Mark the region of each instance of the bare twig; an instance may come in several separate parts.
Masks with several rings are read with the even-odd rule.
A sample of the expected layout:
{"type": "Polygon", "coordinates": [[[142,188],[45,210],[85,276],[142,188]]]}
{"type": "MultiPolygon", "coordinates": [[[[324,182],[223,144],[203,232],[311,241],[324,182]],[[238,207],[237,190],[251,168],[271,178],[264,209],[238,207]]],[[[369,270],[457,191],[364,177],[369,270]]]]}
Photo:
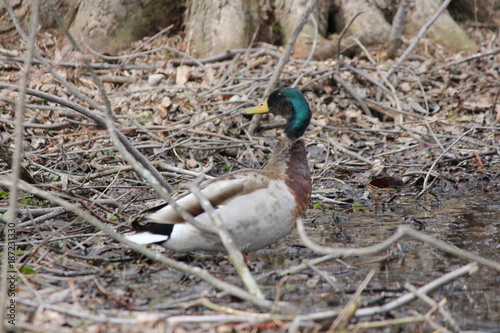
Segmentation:
{"type": "Polygon", "coordinates": [[[309,54],[302,65],[301,64],[300,70],[302,70],[307,66],[314,55],[317,46],[319,35],[318,28],[318,24],[316,19],[314,15],[313,15],[309,17],[313,23],[314,29],[314,37],[313,42],[310,53],[309,54]]]}
{"type": "Polygon", "coordinates": [[[341,42],[345,34],[350,27],[359,15],[363,14],[364,13],[363,11],[359,11],[352,17],[348,24],[344,26],[344,27],[339,35],[338,41],[337,44],[337,62],[336,66],[337,71],[338,71],[341,61],[340,54],[341,56],[341,42]]]}
{"type": "Polygon", "coordinates": [[[217,232],[229,256],[230,261],[236,269],[248,291],[259,298],[264,299],[264,297],[257,283],[251,274],[240,250],[238,249],[220,216],[211,204],[209,200],[203,195],[196,183],[192,183],[188,186],[190,190],[197,199],[206,213],[207,213],[214,224],[217,232]]]}
{"type": "MultiPolygon", "coordinates": [[[[353,66],[349,65],[350,64],[343,63],[342,66],[348,69],[352,72],[358,75],[363,77],[381,89],[390,96],[392,96],[392,91],[387,88],[379,81],[372,76],[364,72],[359,70],[353,66]]],[[[376,62],[375,65],[377,65],[376,62]]]]}
{"type": "Polygon", "coordinates": [[[444,68],[458,65],[459,64],[473,60],[484,57],[486,57],[494,55],[500,53],[500,47],[496,47],[492,49],[487,51],[475,53],[464,58],[446,63],[433,69],[432,72],[438,71],[444,68]]]}
{"type": "Polygon", "coordinates": [[[21,170],[21,161],[23,148],[24,126],[23,128],[24,106],[26,94],[26,88],[29,80],[31,67],[31,62],[34,50],[34,42],[38,27],[40,0],[36,0],[31,3],[30,28],[30,32],[26,42],[26,56],[22,75],[20,81],[20,88],[15,114],[15,119],[14,148],[12,159],[12,173],[10,177],[12,181],[8,186],[10,187],[9,200],[8,223],[3,229],[5,242],[10,242],[4,246],[2,259],[1,278],[2,281],[0,289],[1,298],[0,303],[1,312],[0,317],[0,327],[3,332],[4,327],[4,323],[7,313],[7,301],[9,308],[12,304],[13,299],[6,298],[7,292],[7,273],[15,270],[15,258],[10,257],[16,252],[15,244],[16,232],[15,227],[17,218],[18,202],[18,188],[17,184],[20,180],[21,170]]]}
{"type": "MultiPolygon", "coordinates": [[[[467,275],[471,275],[475,273],[478,269],[477,263],[475,261],[460,268],[443,275],[439,278],[434,280],[418,289],[418,292],[424,294],[429,292],[440,286],[445,284],[462,276],[467,275]]],[[[395,300],[380,306],[365,308],[358,309],[355,313],[355,317],[360,317],[379,313],[383,313],[389,311],[409,302],[416,297],[414,293],[409,293],[400,297],[395,300]]]]}
{"type": "MultiPolygon", "coordinates": [[[[283,51],[276,67],[273,73],[263,95],[267,97],[274,89],[276,85],[284,67],[289,60],[294,45],[299,35],[307,21],[315,6],[317,0],[309,0],[309,1],[302,17],[297,25],[294,29],[283,51]]],[[[261,115],[254,115],[249,127],[248,132],[252,135],[259,126],[261,118],[261,115]]]]}
{"type": "Polygon", "coordinates": [[[313,14],[312,16],[310,16],[310,17],[314,27],[314,37],[312,46],[308,56],[305,60],[303,64],[301,66],[299,70],[299,74],[291,86],[291,87],[295,88],[299,81],[303,78],[304,74],[303,71],[309,63],[313,56],[315,52],[317,46],[319,35],[318,28],[318,24],[316,19],[313,14]]]}
{"type": "Polygon", "coordinates": [[[332,199],[325,197],[320,194],[314,194],[310,197],[313,198],[318,199],[322,201],[323,202],[333,204],[347,204],[344,202],[332,199]]]}
{"type": "Polygon", "coordinates": [[[311,21],[313,22],[314,28],[314,35],[313,44],[309,53],[309,54],[304,62],[300,67],[299,72],[300,73],[290,87],[295,88],[299,82],[304,77],[304,73],[303,71],[309,63],[311,60],[318,45],[318,39],[319,35],[318,30],[318,22],[314,16],[313,14],[311,17],[311,21]]]}
{"type": "Polygon", "coordinates": [[[472,132],[476,129],[472,128],[465,132],[446,148],[435,160],[429,170],[424,180],[423,187],[421,191],[416,197],[417,199],[423,195],[429,188],[427,185],[428,184],[428,180],[434,168],[437,164],[440,159],[452,148],[465,136],[471,132],[472,132]]]}
{"type": "MultiPolygon", "coordinates": [[[[266,320],[282,318],[285,319],[288,317],[284,316],[274,316],[269,313],[261,313],[245,311],[240,310],[232,308],[231,307],[213,303],[207,298],[203,297],[192,302],[186,304],[181,307],[185,309],[192,307],[202,306],[213,311],[221,313],[225,313],[231,315],[241,315],[246,317],[249,319],[262,319],[266,320]]],[[[195,317],[194,315],[190,317],[195,317]]]]}
{"type": "Polygon", "coordinates": [[[375,162],[372,161],[356,153],[345,148],[341,145],[336,140],[332,138],[328,138],[328,141],[338,150],[355,158],[361,161],[370,165],[375,165],[375,162]]]}
{"type": "Polygon", "coordinates": [[[373,277],[378,270],[377,268],[372,268],[361,284],[358,287],[356,291],[352,297],[347,303],[342,310],[342,312],[338,315],[336,319],[332,324],[327,332],[332,333],[336,331],[337,327],[342,323],[346,323],[353,317],[359,306],[359,298],[361,294],[373,277]]]}
{"type": "Polygon", "coordinates": [[[387,329],[392,325],[397,325],[401,328],[401,325],[425,322],[427,318],[423,315],[417,315],[413,316],[393,319],[389,319],[377,321],[363,321],[353,324],[347,326],[347,330],[354,332],[358,332],[361,330],[371,330],[369,329],[375,330],[378,328],[382,330],[387,329]]]}
{"type": "MultiPolygon", "coordinates": [[[[71,307],[65,306],[66,307],[51,304],[49,303],[43,303],[41,304],[31,299],[20,298],[18,302],[26,306],[40,307],[57,312],[66,314],[73,317],[77,318],[81,318],[95,322],[100,323],[111,323],[116,324],[129,325],[138,324],[138,320],[133,318],[124,318],[114,317],[108,316],[102,313],[97,315],[91,314],[85,311],[72,310],[71,307]]],[[[158,320],[158,317],[163,317],[160,315],[153,320],[158,320]]]]}
{"type": "Polygon", "coordinates": [[[310,265],[314,265],[327,261],[338,258],[338,254],[329,254],[318,258],[312,259],[304,263],[291,267],[287,269],[276,272],[277,277],[282,277],[282,276],[295,274],[303,271],[311,267],[310,266],[310,265]]]}
{"type": "MultiPolygon", "coordinates": [[[[90,110],[78,104],[50,94],[32,89],[27,88],[26,92],[31,95],[35,96],[60,104],[76,111],[94,120],[100,128],[107,128],[106,118],[102,116],[100,112],[90,110]]],[[[116,132],[117,139],[125,146],[126,150],[132,154],[134,158],[140,162],[142,166],[148,170],[157,180],[159,183],[171,192],[171,187],[156,169],[151,164],[129,141],[121,132],[117,131],[116,132]]],[[[15,85],[0,83],[0,89],[10,89],[15,91],[19,91],[20,87],[15,85]]],[[[114,127],[114,123],[111,121],[109,125],[114,127]]]]}
{"type": "Polygon", "coordinates": [[[206,66],[200,61],[186,53],[179,50],[175,48],[164,45],[160,47],[151,50],[134,53],[126,55],[118,56],[108,56],[100,53],[90,47],[85,41],[85,40],[81,34],[81,39],[88,50],[93,54],[107,60],[118,60],[131,59],[165,50],[171,51],[189,59],[189,61],[185,60],[180,64],[186,64],[188,61],[187,65],[197,65],[206,70],[206,66]]]}
{"type": "MultiPolygon", "coordinates": [[[[37,90],[28,88],[25,89],[26,94],[44,99],[48,101],[53,102],[66,107],[70,109],[74,110],[95,121],[101,128],[105,128],[105,124],[103,118],[102,113],[98,111],[93,111],[78,104],[59,97],[54,95],[37,90]]],[[[21,86],[17,85],[9,84],[0,82],[0,89],[8,89],[14,91],[21,91],[21,86]]]]}
{"type": "Polygon", "coordinates": [[[22,228],[27,226],[30,225],[35,225],[43,222],[58,216],[64,212],[64,209],[59,207],[55,207],[52,211],[38,217],[25,222],[19,223],[18,222],[18,227],[22,228]]]}
{"type": "Polygon", "coordinates": [[[399,4],[398,9],[395,16],[394,16],[388,42],[387,55],[390,59],[394,58],[398,49],[400,48],[401,44],[401,38],[404,28],[406,22],[406,18],[408,13],[410,9],[413,4],[413,0],[402,0],[399,4]]]}
{"type": "Polygon", "coordinates": [[[334,80],[344,87],[349,94],[358,102],[362,109],[365,115],[370,116],[368,117],[373,117],[371,111],[368,107],[364,101],[350,85],[337,74],[333,74],[333,76],[334,80]]]}
{"type": "MultiPolygon", "coordinates": [[[[54,203],[77,215],[86,221],[102,231],[111,238],[121,243],[126,245],[136,251],[151,259],[162,263],[169,267],[198,277],[216,288],[224,291],[231,295],[247,301],[261,308],[270,309],[272,305],[270,301],[256,297],[242,289],[218,279],[205,270],[198,267],[192,267],[186,264],[182,263],[150,250],[143,246],[130,241],[120,234],[100,221],[95,217],[89,213],[73,204],[49,192],[41,190],[23,181],[19,181],[18,184],[19,189],[41,197],[54,203]]],[[[3,179],[0,184],[4,186],[11,186],[13,182],[3,179]]]]}
{"type": "Polygon", "coordinates": [[[392,67],[390,68],[385,77],[388,79],[393,75],[397,67],[400,66],[403,61],[407,58],[430,27],[438,18],[447,7],[452,0],[444,0],[440,7],[436,11],[432,17],[422,26],[419,32],[408,47],[403,53],[396,61],[392,67]]]}
{"type": "MultiPolygon", "coordinates": [[[[406,284],[405,282],[405,288],[412,292],[420,299],[421,299],[429,305],[433,307],[439,304],[430,297],[425,294],[420,292],[416,287],[407,282],[406,284]]],[[[454,331],[458,332],[460,331],[460,327],[459,326],[450,313],[450,312],[441,306],[439,306],[438,311],[449,324],[453,327],[454,331]]]]}
{"type": "MultiPolygon", "coordinates": [[[[279,53],[269,50],[264,50],[260,48],[251,48],[247,49],[235,48],[215,55],[210,57],[190,60],[188,59],[169,59],[168,62],[173,65],[177,66],[182,64],[190,66],[198,65],[198,63],[204,64],[208,63],[221,61],[233,58],[235,55],[247,52],[251,52],[252,54],[260,52],[270,55],[274,57],[279,57],[279,53]]],[[[103,63],[91,63],[90,66],[95,69],[107,70],[114,69],[122,69],[126,70],[137,69],[160,69],[165,67],[165,63],[147,64],[125,64],[103,63]]],[[[80,67],[81,63],[73,61],[62,61],[52,65],[54,66],[65,67],[80,67]]],[[[18,58],[0,58],[0,61],[11,62],[16,62],[14,63],[22,62],[22,59],[18,58]]],[[[45,64],[45,62],[40,60],[34,60],[33,64],[45,64]]],[[[125,54],[124,56],[117,56],[118,60],[128,58],[125,54]]],[[[143,55],[145,53],[136,53],[134,57],[143,55]]],[[[183,87],[179,87],[179,89],[187,89],[184,85],[183,87]]],[[[154,50],[157,51],[163,49],[159,48],[154,50]]]]}
{"type": "Polygon", "coordinates": [[[302,219],[297,219],[297,230],[302,241],[307,247],[316,252],[322,254],[326,254],[337,255],[338,258],[342,257],[343,258],[355,255],[360,256],[379,252],[388,248],[399,240],[406,236],[417,239],[451,254],[471,260],[477,261],[479,263],[494,269],[500,271],[500,263],[496,261],[484,258],[475,254],[452,246],[444,242],[440,241],[421,232],[416,231],[405,225],[401,225],[393,235],[378,244],[361,248],[334,248],[323,246],[316,244],[307,236],[302,219]]]}

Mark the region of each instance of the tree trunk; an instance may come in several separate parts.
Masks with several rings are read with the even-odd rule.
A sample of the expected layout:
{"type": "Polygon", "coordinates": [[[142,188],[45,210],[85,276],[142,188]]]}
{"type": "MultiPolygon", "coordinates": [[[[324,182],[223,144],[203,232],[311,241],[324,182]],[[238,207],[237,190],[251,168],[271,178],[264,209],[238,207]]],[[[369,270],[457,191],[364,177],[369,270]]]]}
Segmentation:
{"type": "MultiPolygon", "coordinates": [[[[112,53],[145,36],[151,35],[158,31],[160,27],[164,28],[173,24],[179,28],[182,22],[181,1],[123,0],[108,1],[104,0],[53,0],[72,36],[83,45],[84,43],[94,50],[101,53],[112,53]]],[[[41,17],[42,27],[47,28],[57,27],[47,0],[41,0],[41,17]]]]}
{"type": "Polygon", "coordinates": [[[238,0],[215,0],[211,1],[199,0],[188,0],[187,9],[185,17],[186,24],[187,38],[190,54],[196,57],[203,57],[213,55],[234,48],[245,48],[249,46],[253,34],[262,21],[259,11],[258,3],[254,1],[238,0]]]}
{"type": "MultiPolygon", "coordinates": [[[[74,37],[100,53],[112,53],[145,36],[151,36],[161,29],[174,24],[173,33],[182,33],[181,29],[184,21],[186,43],[191,54],[196,57],[204,57],[223,52],[229,49],[248,47],[253,40],[284,45],[301,17],[308,0],[261,0],[257,1],[235,0],[216,0],[210,1],[194,0],[53,0],[74,37]]],[[[313,15],[317,23],[318,35],[315,59],[334,58],[338,52],[337,48],[338,33],[360,11],[364,11],[352,24],[344,36],[342,49],[355,44],[346,37],[354,36],[365,45],[386,44],[390,29],[389,21],[394,14],[387,10],[391,6],[395,8],[396,0],[319,0],[313,15]],[[328,35],[335,31],[337,35],[328,35]]],[[[446,11],[427,33],[426,37],[456,51],[477,51],[477,46],[456,23],[446,11]]],[[[460,9],[466,17],[481,20],[485,19],[494,20],[500,17],[500,0],[456,0],[452,2],[455,12],[460,9]]],[[[415,0],[416,6],[409,12],[404,34],[410,37],[414,36],[442,2],[438,0],[415,0]]],[[[295,45],[294,57],[307,57],[311,51],[315,33],[314,20],[309,19],[295,45]]],[[[42,0],[42,26],[46,28],[56,26],[46,0],[42,0]]],[[[16,8],[21,20],[26,21],[30,0],[10,0],[16,8]]],[[[0,6],[0,22],[5,26],[11,25],[3,3],[0,6]]]]}
{"type": "MultiPolygon", "coordinates": [[[[453,19],[449,14],[447,10],[445,10],[431,27],[426,34],[426,37],[448,48],[453,51],[458,52],[463,51],[467,52],[478,51],[478,46],[468,36],[463,30],[453,19]]],[[[416,35],[420,29],[429,19],[441,5],[442,1],[434,0],[417,0],[414,9],[410,12],[405,30],[405,34],[412,37],[416,35]]]]}
{"type": "Polygon", "coordinates": [[[500,0],[453,0],[449,6],[449,10],[453,17],[460,20],[469,19],[479,22],[486,23],[492,23],[500,21],[500,0]]]}

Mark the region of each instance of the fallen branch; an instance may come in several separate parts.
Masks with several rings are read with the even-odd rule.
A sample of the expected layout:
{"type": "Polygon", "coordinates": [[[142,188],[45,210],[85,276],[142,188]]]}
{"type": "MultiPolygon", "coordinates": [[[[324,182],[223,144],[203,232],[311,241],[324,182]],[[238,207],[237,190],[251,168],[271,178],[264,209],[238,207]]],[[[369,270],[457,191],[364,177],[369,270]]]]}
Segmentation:
{"type": "Polygon", "coordinates": [[[395,56],[397,51],[400,47],[402,42],[401,39],[406,21],[407,14],[410,10],[411,6],[413,5],[413,1],[408,0],[400,1],[396,14],[393,19],[391,30],[388,42],[387,52],[387,56],[392,60],[395,56]]]}
{"type": "Polygon", "coordinates": [[[361,108],[366,116],[373,117],[373,115],[368,107],[364,101],[348,83],[344,80],[337,74],[333,74],[333,76],[334,80],[342,86],[359,104],[361,108]]]}
{"type": "MultiPolygon", "coordinates": [[[[9,161],[12,172],[9,177],[12,181],[9,185],[9,207],[7,219],[8,224],[3,228],[4,242],[12,239],[12,235],[16,232],[12,226],[16,224],[18,205],[18,196],[19,192],[16,183],[23,180],[19,179],[24,173],[24,177],[31,181],[34,180],[29,173],[21,164],[23,148],[24,130],[23,125],[24,111],[24,107],[26,96],[26,88],[29,81],[31,70],[31,63],[34,51],[35,39],[38,30],[39,12],[40,2],[36,0],[32,4],[30,19],[30,32],[26,40],[26,55],[20,82],[19,98],[16,106],[15,113],[14,150],[11,158],[8,152],[6,157],[9,161]]],[[[3,248],[2,264],[0,277],[2,281],[8,281],[8,271],[12,271],[14,267],[10,252],[8,256],[6,243],[3,248]]],[[[13,303],[8,304],[7,291],[8,290],[7,283],[1,283],[0,292],[3,296],[0,301],[0,308],[5,309],[13,303]]],[[[2,311],[0,315],[0,328],[5,329],[4,322],[8,311],[2,311]]],[[[9,252],[14,250],[10,250],[9,244],[9,252]]]]}
{"type": "MultiPolygon", "coordinates": [[[[473,262],[446,274],[437,279],[434,280],[418,289],[418,293],[425,294],[445,284],[462,276],[467,275],[471,275],[475,273],[478,269],[477,262],[473,262]]],[[[367,316],[386,312],[394,309],[407,303],[416,298],[416,295],[412,292],[399,297],[395,300],[380,306],[365,308],[363,308],[356,310],[355,315],[357,317],[367,316]]]]}
{"type": "Polygon", "coordinates": [[[329,142],[338,150],[359,160],[369,165],[375,165],[375,162],[372,161],[364,157],[359,154],[349,150],[344,147],[334,139],[332,138],[328,138],[329,142]]]}
{"type": "MultiPolygon", "coordinates": [[[[307,6],[301,19],[297,25],[294,29],[283,51],[276,67],[274,71],[264,92],[264,96],[267,97],[274,89],[276,85],[284,67],[289,60],[294,45],[299,35],[307,21],[315,6],[317,0],[309,0],[307,6]]],[[[259,126],[262,115],[255,115],[252,119],[248,131],[250,135],[254,134],[256,130],[259,126]]]]}
{"type": "Polygon", "coordinates": [[[442,13],[447,7],[452,0],[444,0],[440,7],[436,11],[432,17],[422,26],[417,35],[416,35],[411,43],[403,53],[396,61],[393,66],[389,69],[385,77],[388,79],[393,75],[397,67],[401,65],[401,64],[409,55],[417,45],[418,43],[432,25],[439,17],[442,13]]]}
{"type": "MultiPolygon", "coordinates": [[[[16,185],[23,191],[36,195],[50,201],[55,204],[75,214],[101,231],[116,241],[126,245],[135,251],[151,259],[164,264],[169,267],[197,277],[205,281],[209,284],[218,289],[226,292],[231,295],[246,301],[261,308],[270,309],[274,304],[268,300],[259,298],[233,285],[218,279],[205,270],[198,267],[192,267],[186,264],[177,261],[130,241],[110,227],[107,226],[94,216],[77,206],[49,192],[41,190],[23,181],[19,181],[16,185]]],[[[11,186],[13,182],[3,179],[1,179],[0,184],[4,186],[11,186]]]]}
{"type": "Polygon", "coordinates": [[[478,52],[458,60],[452,61],[444,64],[432,70],[432,72],[438,71],[445,68],[455,66],[468,61],[479,59],[479,58],[491,56],[500,53],[500,47],[496,47],[491,50],[482,52],[478,52]]]}
{"type": "Polygon", "coordinates": [[[322,254],[326,254],[337,255],[338,258],[343,258],[351,256],[359,256],[376,253],[384,250],[388,248],[399,240],[406,236],[417,239],[421,241],[451,254],[474,261],[496,270],[500,272],[500,263],[496,261],[484,258],[475,254],[452,246],[444,242],[440,241],[421,232],[416,231],[405,225],[401,225],[393,235],[378,244],[361,248],[332,248],[316,244],[307,236],[302,219],[297,219],[297,230],[302,241],[307,247],[316,252],[322,254]]]}
{"type": "Polygon", "coordinates": [[[472,128],[465,132],[461,135],[453,142],[435,159],[430,168],[424,180],[423,187],[422,185],[423,188],[420,193],[416,196],[416,199],[420,198],[429,188],[429,186],[427,186],[428,180],[432,171],[437,164],[440,159],[452,148],[465,136],[471,132],[475,131],[475,128],[472,128]]]}
{"type": "MultiPolygon", "coordinates": [[[[113,121],[110,121],[107,125],[106,118],[99,112],[93,111],[80,105],[51,94],[32,89],[26,88],[26,92],[27,94],[42,98],[46,100],[60,104],[74,110],[95,121],[98,128],[108,128],[108,125],[114,127],[113,121]]],[[[123,145],[128,153],[132,154],[135,160],[139,161],[143,168],[150,172],[156,180],[159,183],[170,192],[172,191],[170,185],[142,154],[132,145],[125,135],[118,131],[116,131],[116,139],[123,145]]],[[[20,87],[16,85],[0,83],[0,89],[9,89],[15,91],[20,91],[20,87]]]]}
{"type": "Polygon", "coordinates": [[[359,299],[361,294],[373,277],[378,270],[378,269],[373,267],[363,281],[358,287],[356,291],[351,298],[343,308],[341,312],[337,317],[330,327],[327,333],[332,333],[336,331],[340,324],[344,325],[340,327],[344,327],[355,314],[357,311],[356,309],[359,307],[360,301],[359,299]]]}
{"type": "Polygon", "coordinates": [[[191,183],[188,187],[200,204],[203,209],[209,216],[215,227],[216,231],[228,254],[231,262],[237,271],[248,291],[259,298],[264,299],[264,297],[257,283],[251,274],[240,250],[238,249],[224,223],[219,215],[205,195],[204,196],[197,184],[191,183]]]}
{"type": "MultiPolygon", "coordinates": [[[[405,288],[414,293],[417,297],[425,302],[432,307],[434,307],[438,306],[438,311],[449,324],[453,327],[454,331],[459,332],[460,328],[457,323],[452,316],[449,311],[448,311],[442,306],[438,303],[424,293],[421,292],[415,287],[409,283],[405,283],[405,288]]],[[[446,299],[441,300],[446,302],[446,299]]]]}

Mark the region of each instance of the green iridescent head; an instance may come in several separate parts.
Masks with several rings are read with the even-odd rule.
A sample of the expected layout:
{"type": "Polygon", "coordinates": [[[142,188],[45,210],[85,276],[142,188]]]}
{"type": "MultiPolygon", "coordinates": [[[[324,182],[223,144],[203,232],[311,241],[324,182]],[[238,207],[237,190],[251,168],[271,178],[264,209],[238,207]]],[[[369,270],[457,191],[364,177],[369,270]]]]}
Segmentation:
{"type": "Polygon", "coordinates": [[[257,114],[270,112],[277,115],[280,115],[287,120],[286,127],[284,132],[286,136],[292,139],[296,139],[302,136],[309,125],[312,114],[307,101],[304,96],[299,90],[292,88],[281,88],[271,93],[267,100],[258,106],[244,110],[242,114],[257,114]]]}

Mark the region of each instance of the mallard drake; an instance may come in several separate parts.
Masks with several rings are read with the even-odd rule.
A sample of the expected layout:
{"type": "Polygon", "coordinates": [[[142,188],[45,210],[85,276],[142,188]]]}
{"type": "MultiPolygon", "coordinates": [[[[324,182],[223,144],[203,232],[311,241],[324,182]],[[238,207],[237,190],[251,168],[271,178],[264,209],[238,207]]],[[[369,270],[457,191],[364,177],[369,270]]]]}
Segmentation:
{"type": "MultiPolygon", "coordinates": [[[[210,202],[220,216],[236,245],[243,252],[255,251],[271,244],[288,234],[295,225],[296,219],[303,216],[310,202],[311,188],[311,177],[306,154],[305,143],[302,137],[310,122],[311,112],[305,97],[300,91],[290,88],[281,88],[271,93],[267,100],[260,105],[241,111],[246,115],[270,112],[282,116],[286,119],[286,126],[283,134],[279,139],[269,160],[262,170],[244,169],[229,173],[205,182],[200,187],[203,194],[210,202]]],[[[146,211],[131,223],[137,234],[127,236],[128,239],[141,244],[157,243],[168,249],[182,252],[195,250],[216,251],[224,251],[224,247],[216,234],[204,231],[184,221],[170,205],[164,205],[146,211]]],[[[213,225],[210,218],[191,192],[175,201],[194,216],[197,222],[203,225],[213,225]]]]}

